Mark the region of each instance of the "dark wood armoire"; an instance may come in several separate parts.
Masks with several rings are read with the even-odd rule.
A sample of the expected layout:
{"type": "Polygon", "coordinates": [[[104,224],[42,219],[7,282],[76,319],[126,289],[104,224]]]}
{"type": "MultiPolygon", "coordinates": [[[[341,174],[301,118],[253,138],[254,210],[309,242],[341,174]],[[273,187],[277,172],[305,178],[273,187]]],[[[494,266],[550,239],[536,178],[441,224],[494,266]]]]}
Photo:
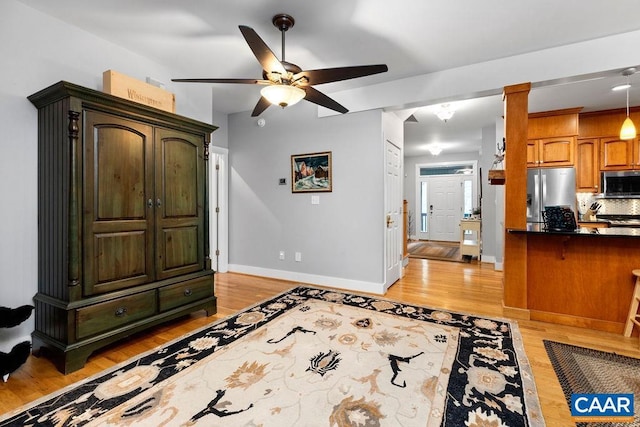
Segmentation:
{"type": "Polygon", "coordinates": [[[209,254],[208,197],[208,147],[214,126],[62,81],[32,95],[28,98],[38,109],[38,291],[34,298],[35,312],[35,330],[32,335],[34,354],[43,353],[52,359],[61,372],[68,373],[82,368],[92,351],[115,341],[168,320],[202,309],[210,315],[216,312],[213,273],[209,254]]]}

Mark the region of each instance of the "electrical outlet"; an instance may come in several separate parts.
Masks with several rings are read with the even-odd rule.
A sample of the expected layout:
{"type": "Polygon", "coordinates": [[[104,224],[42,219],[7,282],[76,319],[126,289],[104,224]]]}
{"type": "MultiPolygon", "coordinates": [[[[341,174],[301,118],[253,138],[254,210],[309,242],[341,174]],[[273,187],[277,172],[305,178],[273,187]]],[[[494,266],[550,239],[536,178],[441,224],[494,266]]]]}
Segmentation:
{"type": "Polygon", "coordinates": [[[279,254],[279,259],[281,260],[285,260],[285,253],[284,251],[280,251],[279,254]]]}
{"type": "Polygon", "coordinates": [[[301,256],[301,252],[295,252],[295,261],[297,262],[301,262],[302,258],[301,256]]]}

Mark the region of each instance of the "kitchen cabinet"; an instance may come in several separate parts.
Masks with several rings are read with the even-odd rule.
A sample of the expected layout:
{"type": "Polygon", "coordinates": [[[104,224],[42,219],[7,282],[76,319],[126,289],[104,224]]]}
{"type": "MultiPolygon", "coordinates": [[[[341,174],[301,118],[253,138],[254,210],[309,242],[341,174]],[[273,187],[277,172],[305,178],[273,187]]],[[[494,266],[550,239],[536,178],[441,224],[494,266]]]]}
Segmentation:
{"type": "Polygon", "coordinates": [[[556,137],[528,140],[527,145],[527,167],[549,167],[574,166],[575,137],[569,136],[567,137],[556,137]]]}
{"type": "Polygon", "coordinates": [[[210,315],[216,312],[216,301],[209,249],[207,178],[208,146],[213,126],[66,82],[60,82],[29,97],[38,110],[38,292],[34,298],[35,312],[35,330],[32,335],[34,353],[39,354],[44,348],[61,372],[67,373],[80,369],[94,350],[165,321],[202,309],[210,315]]]}
{"type": "Polygon", "coordinates": [[[528,114],[527,147],[527,167],[557,167],[574,166],[575,160],[576,140],[578,133],[578,115],[582,108],[569,108],[571,109],[558,110],[528,114]]]}
{"type": "Polygon", "coordinates": [[[577,140],[576,151],[576,190],[579,192],[589,192],[598,193],[600,184],[599,157],[599,138],[581,138],[577,140]]]}
{"type": "Polygon", "coordinates": [[[528,319],[605,331],[616,334],[622,334],[627,317],[635,279],[630,272],[638,266],[637,261],[640,257],[640,240],[625,229],[600,228],[598,232],[587,230],[560,232],[549,232],[542,230],[526,230],[507,229],[507,235],[516,235],[525,241],[526,249],[524,268],[526,279],[516,283],[526,297],[525,305],[519,310],[525,310],[528,319]]]}
{"type": "MultiPolygon", "coordinates": [[[[640,142],[637,137],[631,140],[621,140],[619,137],[620,128],[627,115],[625,109],[615,109],[602,111],[584,113],[580,115],[579,130],[579,134],[581,138],[598,138],[599,142],[599,168],[602,171],[613,170],[623,170],[640,169],[640,142]]],[[[632,120],[637,124],[640,119],[640,107],[631,107],[629,113],[632,120]]]]}
{"type": "Polygon", "coordinates": [[[635,138],[631,140],[621,140],[618,136],[610,137],[600,138],[600,169],[604,171],[607,170],[623,170],[640,169],[640,152],[639,139],[635,138]]]}

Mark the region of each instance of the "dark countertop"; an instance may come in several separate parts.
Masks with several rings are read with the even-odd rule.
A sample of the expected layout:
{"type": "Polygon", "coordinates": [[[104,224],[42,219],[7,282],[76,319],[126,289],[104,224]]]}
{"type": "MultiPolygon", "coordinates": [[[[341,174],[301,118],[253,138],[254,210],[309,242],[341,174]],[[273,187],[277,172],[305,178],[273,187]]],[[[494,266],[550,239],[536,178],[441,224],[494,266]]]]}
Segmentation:
{"type": "Polygon", "coordinates": [[[507,232],[512,233],[522,233],[542,235],[554,235],[577,236],[588,236],[619,237],[640,237],[640,228],[626,227],[589,228],[585,227],[581,227],[575,230],[551,231],[545,229],[543,224],[539,223],[527,224],[527,229],[515,229],[511,228],[507,229],[507,232]]]}

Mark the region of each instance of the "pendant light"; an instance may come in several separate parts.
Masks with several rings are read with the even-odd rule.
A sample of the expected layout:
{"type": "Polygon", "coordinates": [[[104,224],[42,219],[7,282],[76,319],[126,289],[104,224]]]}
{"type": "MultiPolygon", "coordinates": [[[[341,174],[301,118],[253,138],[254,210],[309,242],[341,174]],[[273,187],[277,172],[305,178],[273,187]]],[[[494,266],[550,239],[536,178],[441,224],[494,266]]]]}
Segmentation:
{"type": "Polygon", "coordinates": [[[636,72],[636,68],[628,68],[622,72],[623,76],[627,76],[627,84],[620,87],[626,89],[626,117],[624,121],[620,130],[620,136],[619,136],[621,140],[628,140],[632,139],[636,137],[636,129],[634,124],[630,117],[629,112],[629,91],[631,86],[630,81],[630,76],[636,72]]]}

